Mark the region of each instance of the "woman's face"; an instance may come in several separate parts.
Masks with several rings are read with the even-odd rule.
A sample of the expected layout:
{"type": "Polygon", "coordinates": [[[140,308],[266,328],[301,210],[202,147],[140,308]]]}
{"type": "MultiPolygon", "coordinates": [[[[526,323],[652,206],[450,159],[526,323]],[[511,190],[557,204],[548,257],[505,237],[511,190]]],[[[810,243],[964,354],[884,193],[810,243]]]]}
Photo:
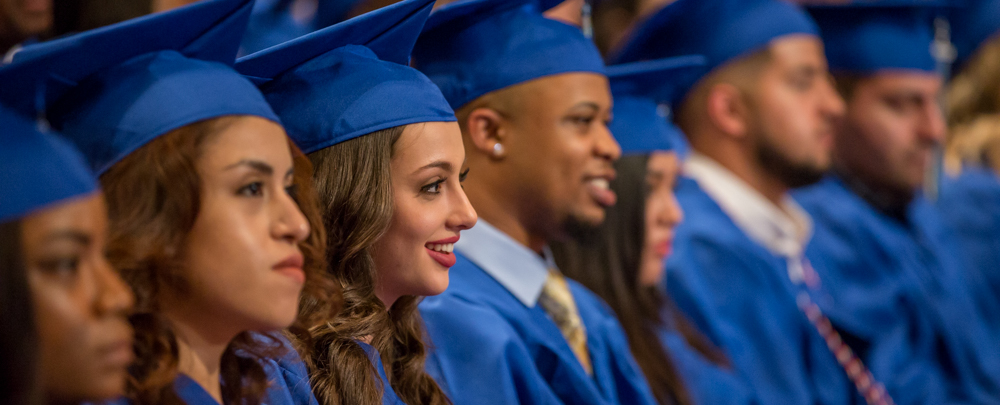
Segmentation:
{"type": "Polygon", "coordinates": [[[134,302],[132,293],[105,259],[105,246],[107,234],[107,213],[103,197],[98,193],[66,202],[27,217],[22,223],[23,250],[33,302],[39,339],[41,380],[46,398],[50,403],[62,402],[74,403],[112,398],[123,394],[127,368],[133,359],[132,343],[133,335],[127,316],[134,302]]]}
{"type": "Polygon", "coordinates": [[[279,125],[261,118],[243,116],[231,120],[206,142],[195,164],[202,184],[200,210],[193,226],[184,243],[181,256],[185,291],[170,292],[165,299],[164,311],[171,320],[199,331],[206,338],[225,341],[246,330],[265,331],[285,328],[293,323],[297,315],[299,294],[304,285],[303,256],[298,246],[309,234],[310,228],[293,197],[293,162],[287,136],[279,125]]]}
{"type": "Polygon", "coordinates": [[[671,152],[654,152],[649,157],[647,167],[647,183],[650,191],[646,201],[645,220],[645,233],[639,282],[644,286],[651,286],[656,285],[661,281],[664,265],[664,260],[671,251],[675,228],[683,220],[683,213],[674,193],[674,188],[677,180],[679,169],[679,161],[677,155],[671,152]]]}
{"type": "Polygon", "coordinates": [[[389,228],[374,246],[373,255],[377,270],[376,294],[388,307],[400,296],[409,295],[427,296],[441,294],[449,286],[448,269],[455,264],[456,258],[452,252],[454,243],[458,241],[460,231],[471,228],[477,220],[477,215],[462,189],[461,182],[465,174],[462,170],[465,154],[459,127],[455,122],[429,122],[407,126],[394,146],[395,152],[390,164],[394,204],[394,212],[389,228]]]}

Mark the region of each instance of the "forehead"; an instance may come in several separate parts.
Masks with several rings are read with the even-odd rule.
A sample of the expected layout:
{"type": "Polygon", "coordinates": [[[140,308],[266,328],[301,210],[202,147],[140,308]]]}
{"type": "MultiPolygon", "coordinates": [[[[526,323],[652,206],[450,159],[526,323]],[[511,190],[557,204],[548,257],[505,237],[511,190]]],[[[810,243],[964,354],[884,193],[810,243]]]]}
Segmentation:
{"type": "Polygon", "coordinates": [[[521,99],[539,106],[554,106],[573,105],[583,102],[589,102],[597,104],[601,108],[610,107],[611,97],[609,82],[605,75],[585,72],[572,72],[542,77],[520,84],[513,88],[514,92],[522,96],[521,99]]]}
{"type": "Polygon", "coordinates": [[[270,164],[282,175],[292,166],[292,158],[287,136],[281,126],[271,121],[259,117],[241,116],[216,129],[218,133],[214,134],[206,144],[199,163],[206,168],[220,169],[242,160],[253,160],[260,161],[270,164]]]}
{"type": "Polygon", "coordinates": [[[803,34],[797,34],[780,37],[772,41],[769,47],[771,58],[770,66],[779,70],[804,68],[827,69],[827,63],[822,42],[819,37],[803,34]]]}
{"type": "Polygon", "coordinates": [[[435,162],[448,162],[456,171],[464,164],[465,154],[461,132],[457,122],[426,122],[408,125],[394,146],[395,152],[391,164],[395,167],[406,169],[407,172],[435,162]]]}
{"type": "Polygon", "coordinates": [[[903,91],[913,93],[918,93],[922,95],[935,94],[940,91],[942,84],[940,76],[934,73],[910,70],[884,70],[870,76],[865,80],[860,83],[863,89],[875,92],[899,92],[903,91]]]}
{"type": "Polygon", "coordinates": [[[100,191],[95,193],[66,200],[47,207],[24,218],[22,225],[22,231],[23,239],[27,248],[34,246],[44,241],[52,232],[63,231],[72,231],[90,235],[94,237],[107,226],[107,215],[105,202],[100,191]]]}

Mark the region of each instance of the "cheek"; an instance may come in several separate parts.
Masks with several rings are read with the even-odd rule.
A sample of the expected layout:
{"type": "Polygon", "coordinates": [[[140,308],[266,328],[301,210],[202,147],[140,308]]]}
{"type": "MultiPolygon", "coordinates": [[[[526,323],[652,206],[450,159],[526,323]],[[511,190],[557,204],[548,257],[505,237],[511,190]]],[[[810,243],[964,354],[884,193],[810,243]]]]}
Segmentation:
{"type": "Polygon", "coordinates": [[[437,233],[444,228],[447,212],[447,208],[442,195],[437,201],[426,203],[419,202],[417,198],[407,197],[407,201],[398,201],[394,208],[393,220],[388,230],[378,242],[375,250],[377,255],[376,263],[380,276],[380,281],[396,287],[403,295],[426,295],[429,288],[436,284],[440,269],[436,268],[437,264],[426,252],[425,244],[439,236],[444,237],[443,233],[437,233]]]}
{"type": "Polygon", "coordinates": [[[100,377],[92,369],[98,357],[94,343],[93,329],[97,321],[86,312],[92,304],[87,298],[86,291],[76,291],[67,289],[62,286],[42,285],[44,281],[40,283],[33,283],[35,313],[39,342],[40,366],[48,388],[69,395],[86,390],[92,381],[84,376],[95,378],[100,377]],[[67,385],[80,386],[76,390],[67,385]]]}

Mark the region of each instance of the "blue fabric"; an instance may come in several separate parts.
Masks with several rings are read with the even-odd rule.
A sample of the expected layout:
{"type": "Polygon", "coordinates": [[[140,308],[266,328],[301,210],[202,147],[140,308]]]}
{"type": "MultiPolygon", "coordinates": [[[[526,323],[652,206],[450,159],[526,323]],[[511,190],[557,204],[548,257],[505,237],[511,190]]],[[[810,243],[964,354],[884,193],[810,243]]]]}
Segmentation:
{"type": "Polygon", "coordinates": [[[0,157],[0,190],[4,190],[0,199],[0,223],[19,219],[33,212],[60,201],[79,196],[90,194],[97,190],[96,180],[86,165],[82,156],[67,142],[51,134],[43,134],[26,118],[0,106],[0,157]]]}
{"type": "Polygon", "coordinates": [[[604,62],[596,47],[578,28],[543,17],[536,2],[525,0],[462,0],[445,6],[432,14],[413,51],[413,65],[437,84],[452,107],[457,109],[487,93],[541,77],[574,72],[605,73],[604,62]]]}
{"type": "Polygon", "coordinates": [[[995,300],[982,300],[983,296],[974,292],[981,283],[969,277],[951,234],[932,207],[920,198],[910,205],[906,223],[883,215],[849,189],[835,176],[797,193],[796,197],[815,219],[816,235],[807,252],[829,295],[825,301],[817,300],[838,329],[848,333],[877,378],[882,379],[897,403],[942,403],[949,401],[988,404],[1000,403],[1000,348],[996,345],[998,309],[995,300]]]}
{"type": "Polygon", "coordinates": [[[975,53],[978,48],[985,42],[996,37],[1000,30],[1000,0],[964,0],[961,7],[954,7],[949,17],[951,38],[956,51],[955,67],[960,69],[975,53]]]}
{"type": "Polygon", "coordinates": [[[389,383],[389,381],[379,352],[372,346],[366,343],[359,341],[355,341],[365,352],[369,358],[377,372],[381,381],[383,391],[382,394],[382,403],[385,405],[406,405],[397,395],[389,383]]]}
{"type": "Polygon", "coordinates": [[[859,2],[842,5],[815,6],[807,8],[820,28],[830,69],[834,72],[869,74],[885,70],[912,70],[935,73],[938,65],[931,52],[934,39],[933,17],[927,1],[913,0],[891,2],[887,4],[876,2],[859,2]]]}
{"type": "Polygon", "coordinates": [[[979,273],[977,277],[986,281],[986,294],[993,297],[1000,297],[1000,178],[992,170],[981,168],[966,168],[958,178],[946,178],[941,187],[941,191],[936,205],[940,210],[946,222],[954,231],[970,271],[979,273]]]}
{"type": "Polygon", "coordinates": [[[684,337],[673,328],[664,325],[656,327],[656,333],[661,343],[669,355],[682,379],[693,403],[698,405],[747,404],[757,404],[761,403],[754,397],[753,390],[747,385],[746,381],[740,379],[735,372],[713,363],[686,342],[684,337]]]}
{"type": "Polygon", "coordinates": [[[0,68],[0,97],[12,102],[24,113],[34,116],[37,110],[46,112],[51,124],[77,145],[96,173],[100,174],[129,154],[157,137],[170,131],[202,120],[229,115],[254,115],[278,122],[277,117],[254,86],[230,68],[250,10],[250,0],[208,0],[169,12],[133,20],[26,48],[16,56],[13,64],[0,68]]]}
{"type": "Polygon", "coordinates": [[[669,101],[674,98],[679,88],[678,84],[687,81],[690,76],[701,75],[704,64],[704,58],[699,56],[688,56],[651,61],[637,62],[608,67],[608,75],[614,100],[613,119],[609,128],[621,147],[623,154],[646,154],[656,151],[671,151],[675,149],[676,140],[683,137],[681,130],[670,121],[670,117],[663,114],[661,107],[669,108],[669,101]]]}
{"type": "Polygon", "coordinates": [[[540,306],[527,307],[480,268],[459,253],[458,262],[450,271],[450,284],[446,292],[438,296],[428,297],[419,305],[431,341],[427,369],[456,404],[656,404],[647,384],[632,356],[624,333],[611,311],[600,299],[572,280],[568,282],[585,326],[594,375],[588,375],[574,355],[562,334],[540,306]]]}
{"type": "Polygon", "coordinates": [[[247,55],[289,41],[314,31],[345,20],[348,12],[361,0],[324,0],[318,1],[315,13],[304,21],[297,21],[292,17],[290,8],[295,0],[260,0],[255,3],[250,18],[247,29],[241,44],[241,55],[247,55]]]}
{"type": "MultiPolygon", "coordinates": [[[[269,386],[262,404],[269,405],[319,405],[312,391],[308,373],[304,362],[289,340],[280,334],[275,333],[267,335],[278,340],[284,353],[281,357],[262,359],[261,363],[268,378],[269,386]]],[[[271,340],[257,333],[255,338],[271,340]]]]}
{"type": "Polygon", "coordinates": [[[814,327],[796,305],[796,288],[789,279],[786,259],[776,256],[750,239],[692,179],[682,177],[676,194],[686,218],[676,230],[675,251],[667,260],[666,289],[678,306],[701,331],[727,354],[732,363],[735,375],[747,386],[752,387],[761,404],[847,404],[857,398],[856,391],[814,327]]]}
{"type": "MultiPolygon", "coordinates": [[[[818,35],[817,29],[808,15],[798,7],[781,0],[677,0],[637,24],[631,35],[624,40],[621,48],[611,53],[609,60],[614,64],[696,54],[706,56],[705,74],[732,60],[764,48],[772,41],[781,37],[794,34],[818,35]]],[[[682,84],[672,104],[676,105],[702,76],[691,77],[682,84]]]]}
{"type": "Polygon", "coordinates": [[[455,244],[455,250],[471,261],[493,278],[525,305],[534,307],[548,278],[549,269],[557,267],[550,253],[543,257],[516,241],[481,218],[473,228],[463,231],[460,241],[455,244]]]}
{"type": "Polygon", "coordinates": [[[420,72],[407,66],[410,51],[433,5],[433,0],[407,0],[352,19],[278,46],[240,59],[236,68],[257,84],[282,120],[289,135],[306,154],[383,129],[421,122],[456,121],[454,113],[436,86],[420,72]]]}

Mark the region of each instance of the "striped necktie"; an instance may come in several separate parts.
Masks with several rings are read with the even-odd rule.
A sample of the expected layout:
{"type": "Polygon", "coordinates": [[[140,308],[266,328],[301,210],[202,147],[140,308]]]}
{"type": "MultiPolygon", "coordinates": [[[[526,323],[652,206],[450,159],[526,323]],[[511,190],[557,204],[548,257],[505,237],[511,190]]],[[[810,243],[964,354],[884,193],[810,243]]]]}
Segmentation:
{"type": "MultiPolygon", "coordinates": [[[[823,339],[830,350],[858,391],[864,398],[869,405],[894,405],[894,402],[885,389],[883,384],[876,380],[870,371],[847,344],[833,326],[831,322],[822,312],[819,307],[812,299],[807,291],[801,290],[797,297],[797,304],[823,339]]],[[[803,278],[806,286],[812,289],[818,287],[819,280],[818,276],[807,260],[804,257],[802,262],[803,278]]]]}
{"type": "Polygon", "coordinates": [[[581,364],[588,374],[592,374],[592,366],[587,345],[586,332],[577,307],[564,277],[557,270],[551,270],[537,303],[542,307],[558,327],[581,364]]]}

